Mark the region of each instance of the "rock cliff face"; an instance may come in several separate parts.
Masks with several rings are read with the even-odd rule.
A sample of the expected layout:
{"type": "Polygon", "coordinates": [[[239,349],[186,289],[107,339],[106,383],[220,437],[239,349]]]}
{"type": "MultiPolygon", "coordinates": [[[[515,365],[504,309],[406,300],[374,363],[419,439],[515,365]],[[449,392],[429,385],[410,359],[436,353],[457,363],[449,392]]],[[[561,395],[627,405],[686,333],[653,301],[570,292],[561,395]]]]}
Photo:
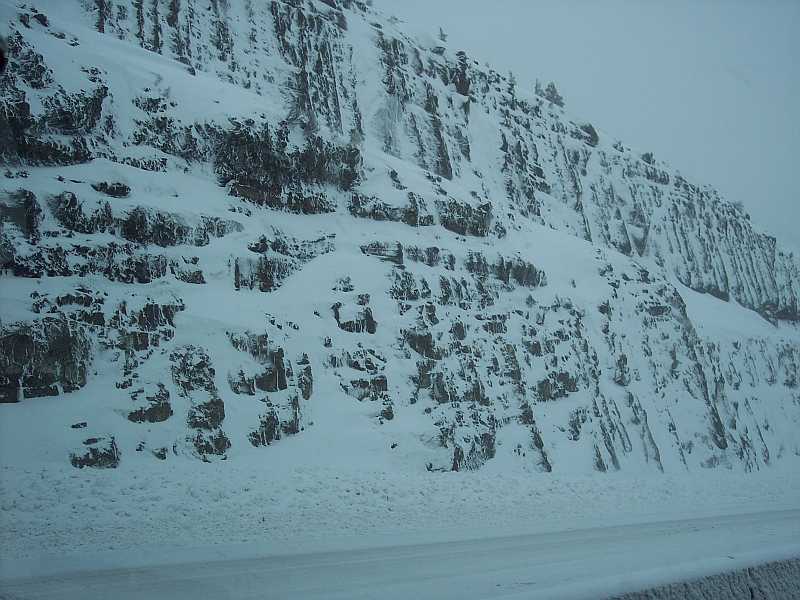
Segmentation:
{"type": "Polygon", "coordinates": [[[5,170],[0,185],[0,403],[18,403],[7,415],[28,428],[24,406],[48,395],[83,406],[80,423],[64,422],[64,463],[80,467],[121,467],[130,459],[159,461],[181,454],[211,461],[270,451],[271,445],[327,427],[349,436],[349,424],[330,415],[356,414],[385,439],[386,454],[403,451],[429,471],[477,469],[500,456],[530,471],[757,469],[800,454],[796,431],[800,420],[800,261],[750,225],[748,215],[647,153],[638,154],[542,98],[522,93],[511,79],[448,47],[426,47],[359,0],[41,0],[36,6],[10,1],[0,11],[10,30],[11,64],[0,84],[0,156],[5,170]]]}

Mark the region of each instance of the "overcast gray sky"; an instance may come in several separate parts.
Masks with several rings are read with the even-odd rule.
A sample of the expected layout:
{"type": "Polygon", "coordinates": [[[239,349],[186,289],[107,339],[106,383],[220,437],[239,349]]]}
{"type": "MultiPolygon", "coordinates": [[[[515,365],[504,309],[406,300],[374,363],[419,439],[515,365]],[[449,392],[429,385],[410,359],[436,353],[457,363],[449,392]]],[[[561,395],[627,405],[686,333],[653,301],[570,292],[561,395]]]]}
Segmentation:
{"type": "Polygon", "coordinates": [[[800,125],[800,0],[552,0],[374,0],[377,7],[404,20],[412,31],[432,33],[441,25],[449,35],[449,47],[463,50],[500,71],[513,70],[521,85],[531,86],[536,78],[555,81],[572,115],[593,122],[597,127],[642,151],[651,151],[694,180],[715,186],[727,199],[743,201],[755,223],[795,249],[800,249],[800,196],[798,192],[800,125]]]}

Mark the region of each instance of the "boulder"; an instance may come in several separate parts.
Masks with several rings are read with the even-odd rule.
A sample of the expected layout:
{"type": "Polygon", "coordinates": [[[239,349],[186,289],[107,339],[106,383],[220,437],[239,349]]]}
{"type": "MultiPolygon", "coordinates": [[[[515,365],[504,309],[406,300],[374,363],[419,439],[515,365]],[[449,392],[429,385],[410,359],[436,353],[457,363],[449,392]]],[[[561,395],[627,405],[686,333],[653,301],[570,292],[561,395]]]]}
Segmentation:
{"type": "Polygon", "coordinates": [[[117,446],[113,436],[102,436],[89,438],[83,441],[82,447],[70,454],[70,461],[73,466],[77,468],[82,468],[86,467],[95,468],[116,468],[119,466],[121,454],[117,446]]]}

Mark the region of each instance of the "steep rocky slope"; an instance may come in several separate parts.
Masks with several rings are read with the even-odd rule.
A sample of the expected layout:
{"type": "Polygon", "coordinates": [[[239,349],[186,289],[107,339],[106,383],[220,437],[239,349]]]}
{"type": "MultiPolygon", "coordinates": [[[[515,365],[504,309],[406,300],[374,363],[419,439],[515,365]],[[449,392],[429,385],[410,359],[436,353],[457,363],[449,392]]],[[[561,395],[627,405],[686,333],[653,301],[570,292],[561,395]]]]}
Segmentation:
{"type": "Polygon", "coordinates": [[[532,471],[756,469],[800,454],[796,431],[800,417],[800,262],[750,226],[748,215],[647,153],[638,154],[591,124],[573,120],[560,107],[517,89],[513,80],[448,47],[409,38],[391,21],[358,0],[54,0],[4,3],[0,15],[9,28],[12,62],[0,85],[0,154],[6,170],[2,185],[0,388],[4,425],[24,434],[31,454],[77,467],[124,467],[127,460],[228,459],[258,454],[268,461],[271,445],[326,429],[344,438],[364,431],[383,440],[383,449],[428,470],[474,470],[501,455],[532,471]],[[37,424],[26,407],[47,400],[70,405],[63,422],[37,424]]]}

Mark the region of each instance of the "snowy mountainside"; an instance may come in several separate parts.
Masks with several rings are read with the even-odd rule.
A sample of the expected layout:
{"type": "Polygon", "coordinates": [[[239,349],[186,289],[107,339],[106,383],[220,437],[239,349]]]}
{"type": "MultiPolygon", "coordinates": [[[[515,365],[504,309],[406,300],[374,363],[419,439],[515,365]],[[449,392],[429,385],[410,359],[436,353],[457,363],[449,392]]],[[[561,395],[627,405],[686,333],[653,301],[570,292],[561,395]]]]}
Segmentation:
{"type": "Polygon", "coordinates": [[[719,467],[750,471],[800,455],[796,432],[800,416],[800,262],[750,225],[748,215],[646,153],[638,154],[587,122],[574,121],[560,108],[516,89],[514,81],[458,51],[405,36],[390,20],[358,0],[95,0],[47,0],[37,3],[5,2],[0,15],[8,27],[13,62],[0,84],[0,151],[5,168],[2,190],[0,387],[5,462],[25,459],[85,467],[124,467],[127,461],[270,459],[270,447],[302,436],[331,450],[359,443],[418,469],[465,471],[499,459],[531,472],[680,471],[719,467]],[[52,403],[52,419],[34,419],[43,403],[52,403]]]}

